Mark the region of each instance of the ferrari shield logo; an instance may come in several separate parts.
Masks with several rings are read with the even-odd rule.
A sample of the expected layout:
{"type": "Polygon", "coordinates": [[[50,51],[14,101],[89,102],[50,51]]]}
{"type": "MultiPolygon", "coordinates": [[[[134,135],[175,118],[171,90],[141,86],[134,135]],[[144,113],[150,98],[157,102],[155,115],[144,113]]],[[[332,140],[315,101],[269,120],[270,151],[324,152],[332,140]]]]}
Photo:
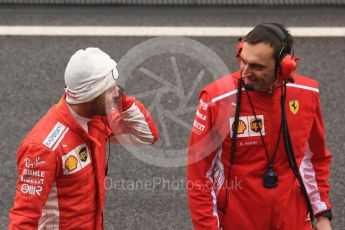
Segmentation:
{"type": "Polygon", "coordinates": [[[80,150],[78,152],[79,159],[84,162],[86,162],[88,155],[88,151],[86,146],[82,146],[80,150]]]}
{"type": "Polygon", "coordinates": [[[290,100],[289,102],[289,106],[292,113],[295,115],[298,113],[299,109],[299,101],[297,100],[290,100]]]}

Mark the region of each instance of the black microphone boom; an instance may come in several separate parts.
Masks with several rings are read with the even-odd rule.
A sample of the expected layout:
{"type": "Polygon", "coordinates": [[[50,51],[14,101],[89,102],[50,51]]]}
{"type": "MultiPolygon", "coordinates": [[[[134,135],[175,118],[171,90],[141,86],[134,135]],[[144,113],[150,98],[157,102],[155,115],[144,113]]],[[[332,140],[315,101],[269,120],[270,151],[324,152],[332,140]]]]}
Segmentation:
{"type": "Polygon", "coordinates": [[[272,88],[264,89],[255,89],[253,85],[249,84],[244,84],[244,88],[249,91],[264,92],[272,92],[272,91],[282,87],[284,85],[288,83],[294,83],[295,81],[293,77],[291,77],[286,81],[285,81],[281,84],[272,88]]]}
{"type": "Polygon", "coordinates": [[[296,80],[292,77],[291,76],[288,80],[289,83],[294,83],[295,81],[296,80]]]}
{"type": "Polygon", "coordinates": [[[244,88],[249,91],[254,91],[254,86],[250,84],[244,84],[244,88]]]}

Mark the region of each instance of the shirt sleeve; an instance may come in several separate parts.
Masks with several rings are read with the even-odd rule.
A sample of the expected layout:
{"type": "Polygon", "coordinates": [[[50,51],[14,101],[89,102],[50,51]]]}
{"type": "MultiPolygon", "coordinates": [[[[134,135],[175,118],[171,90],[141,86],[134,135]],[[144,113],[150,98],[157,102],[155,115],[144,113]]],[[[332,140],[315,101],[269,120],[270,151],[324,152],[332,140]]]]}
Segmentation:
{"type": "Polygon", "coordinates": [[[137,145],[143,145],[152,144],[158,140],[159,135],[158,130],[154,121],[151,115],[148,110],[144,107],[142,103],[132,97],[128,97],[124,92],[121,98],[121,106],[116,106],[119,108],[112,111],[109,117],[110,126],[113,132],[113,136],[111,138],[112,143],[126,144],[137,145]]]}
{"type": "Polygon", "coordinates": [[[54,152],[44,147],[31,144],[22,144],[17,153],[17,157],[18,177],[16,187],[16,191],[13,208],[10,210],[9,217],[10,222],[9,229],[38,229],[38,227],[43,209],[51,190],[53,184],[55,180],[56,170],[56,164],[57,164],[54,152]]]}
{"type": "Polygon", "coordinates": [[[217,204],[215,184],[213,175],[213,171],[217,157],[217,150],[215,149],[209,148],[211,142],[215,140],[212,131],[215,114],[214,108],[210,104],[210,98],[206,92],[202,92],[199,98],[199,102],[192,128],[189,145],[188,154],[187,177],[188,207],[189,206],[191,216],[193,225],[196,230],[206,229],[210,230],[219,229],[219,220],[217,212],[217,204]]]}
{"type": "Polygon", "coordinates": [[[316,108],[315,115],[306,150],[305,159],[303,160],[301,169],[305,185],[309,195],[315,216],[319,216],[317,215],[332,208],[329,200],[329,195],[330,187],[328,181],[330,174],[330,169],[331,161],[332,157],[326,146],[325,131],[320,106],[320,101],[318,93],[316,99],[316,108]]]}

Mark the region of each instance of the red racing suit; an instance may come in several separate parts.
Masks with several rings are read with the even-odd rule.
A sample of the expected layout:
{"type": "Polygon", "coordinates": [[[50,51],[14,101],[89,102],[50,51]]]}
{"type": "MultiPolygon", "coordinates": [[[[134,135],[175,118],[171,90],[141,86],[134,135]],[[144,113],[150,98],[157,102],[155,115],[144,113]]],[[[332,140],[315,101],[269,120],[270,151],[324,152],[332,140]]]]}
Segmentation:
{"type": "MultiPolygon", "coordinates": [[[[254,120],[254,115],[248,100],[245,89],[242,89],[242,98],[234,164],[231,166],[229,179],[229,161],[230,157],[232,128],[235,114],[237,86],[240,75],[240,71],[220,79],[205,87],[200,94],[200,100],[193,125],[189,146],[187,171],[188,203],[194,228],[198,230],[209,230],[222,229],[226,230],[251,229],[274,229],[287,230],[312,229],[308,214],[306,202],[297,179],[289,165],[284,146],[283,135],[279,135],[281,123],[280,89],[275,90],[271,93],[248,91],[258,120],[254,120]],[[268,161],[258,127],[261,127],[263,138],[271,159],[279,136],[280,138],[276,155],[273,164],[273,168],[279,179],[277,187],[269,189],[263,186],[263,176],[267,170],[268,161]]],[[[320,109],[318,82],[299,75],[294,75],[295,82],[287,84],[286,113],[293,147],[297,163],[312,204],[315,215],[331,209],[328,180],[330,176],[331,155],[326,148],[324,127],[320,109]]]]}
{"type": "Polygon", "coordinates": [[[81,229],[86,230],[103,229],[103,209],[105,197],[106,179],[105,171],[106,165],[106,144],[109,138],[116,139],[118,134],[123,142],[135,144],[152,144],[158,139],[158,131],[152,117],[140,102],[123,94],[121,101],[123,107],[122,112],[112,112],[110,125],[106,116],[94,116],[88,123],[88,133],[83,129],[70,112],[63,96],[59,103],[51,108],[47,113],[36,125],[20,145],[17,154],[18,176],[14,205],[9,214],[10,222],[9,229],[81,229]],[[115,136],[110,126],[115,126],[113,130],[119,132],[115,136]]]}

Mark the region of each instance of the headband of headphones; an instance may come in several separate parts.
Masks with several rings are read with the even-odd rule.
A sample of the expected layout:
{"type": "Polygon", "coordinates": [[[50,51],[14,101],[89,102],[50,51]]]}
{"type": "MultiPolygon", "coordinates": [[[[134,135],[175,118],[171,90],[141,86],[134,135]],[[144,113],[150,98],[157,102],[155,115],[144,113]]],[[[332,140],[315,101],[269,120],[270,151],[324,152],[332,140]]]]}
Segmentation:
{"type": "Polygon", "coordinates": [[[276,58],[277,58],[277,63],[279,66],[279,63],[282,59],[283,51],[288,45],[288,39],[286,35],[285,31],[283,31],[283,29],[276,25],[271,23],[264,23],[257,26],[258,27],[263,27],[269,29],[280,41],[282,45],[280,52],[276,58]]]}
{"type": "Polygon", "coordinates": [[[278,26],[274,24],[270,23],[264,23],[257,26],[258,27],[264,27],[268,29],[273,32],[276,36],[281,42],[283,44],[284,42],[287,43],[287,37],[284,31],[278,26]]]}

